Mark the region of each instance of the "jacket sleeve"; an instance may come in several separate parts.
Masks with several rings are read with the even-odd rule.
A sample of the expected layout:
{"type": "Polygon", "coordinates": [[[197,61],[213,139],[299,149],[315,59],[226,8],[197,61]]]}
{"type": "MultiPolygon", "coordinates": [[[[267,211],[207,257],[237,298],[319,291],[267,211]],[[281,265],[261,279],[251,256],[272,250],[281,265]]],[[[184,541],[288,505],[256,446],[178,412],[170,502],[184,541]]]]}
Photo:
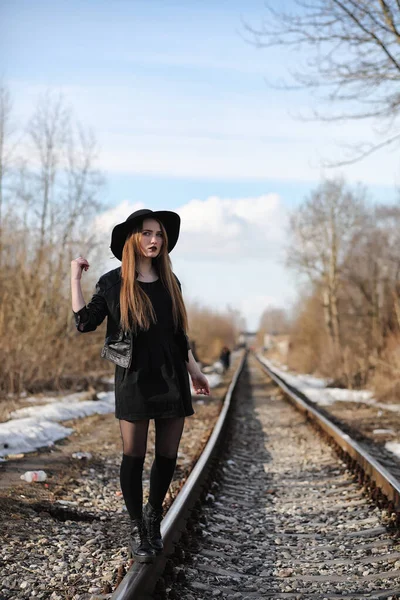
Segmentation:
{"type": "Polygon", "coordinates": [[[175,337],[175,338],[182,356],[184,358],[186,362],[189,362],[189,357],[188,352],[191,350],[189,341],[188,337],[185,333],[181,327],[175,337]]]}
{"type": "Polygon", "coordinates": [[[191,348],[190,344],[189,339],[186,333],[182,334],[184,335],[186,344],[185,357],[186,362],[189,362],[189,358],[188,354],[191,349],[191,348]]]}
{"type": "Polygon", "coordinates": [[[174,272],[173,274],[180,290],[182,293],[182,287],[180,281],[174,272]]]}
{"type": "MultiPolygon", "coordinates": [[[[180,345],[183,356],[184,355],[186,362],[190,361],[189,360],[188,353],[191,349],[189,339],[186,333],[181,328],[180,333],[180,345]]],[[[174,272],[174,275],[180,290],[181,290],[182,293],[182,287],[180,282],[178,278],[174,272]]]]}
{"type": "Polygon", "coordinates": [[[104,286],[102,284],[102,279],[100,278],[96,285],[95,291],[89,303],[77,312],[74,312],[75,323],[77,330],[83,333],[93,331],[103,322],[104,318],[108,315],[107,302],[106,302],[104,286]]]}

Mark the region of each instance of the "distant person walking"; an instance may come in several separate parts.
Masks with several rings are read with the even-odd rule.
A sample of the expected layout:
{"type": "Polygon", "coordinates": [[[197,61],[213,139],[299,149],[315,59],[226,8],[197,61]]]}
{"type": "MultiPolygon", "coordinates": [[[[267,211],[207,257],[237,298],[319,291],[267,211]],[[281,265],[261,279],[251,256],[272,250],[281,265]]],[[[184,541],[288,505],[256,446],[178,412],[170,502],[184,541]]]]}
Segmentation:
{"type": "Polygon", "coordinates": [[[219,359],[222,364],[224,368],[224,372],[226,372],[230,367],[230,359],[231,353],[230,349],[226,346],[224,346],[221,351],[219,359]]]}
{"type": "Polygon", "coordinates": [[[197,394],[209,394],[209,385],[193,357],[187,338],[187,317],[179,281],[172,271],[169,253],[177,243],[180,227],[180,216],[174,212],[143,209],[135,212],[112,230],[110,249],[123,264],[99,278],[92,300],[86,305],[81,288],[81,275],[90,268],[88,261],[80,256],[71,262],[72,307],[78,332],[94,331],[107,316],[107,333],[101,355],[115,364],[115,416],[119,421],[123,450],[120,472],[121,489],[131,521],[131,552],[138,562],[151,562],[163,548],[160,530],[163,502],[174,473],[185,417],[193,414],[188,372],[197,394]],[[154,461],[151,468],[149,501],[143,509],[142,473],[147,447],[149,419],[154,419],[156,435],[154,461]]]}

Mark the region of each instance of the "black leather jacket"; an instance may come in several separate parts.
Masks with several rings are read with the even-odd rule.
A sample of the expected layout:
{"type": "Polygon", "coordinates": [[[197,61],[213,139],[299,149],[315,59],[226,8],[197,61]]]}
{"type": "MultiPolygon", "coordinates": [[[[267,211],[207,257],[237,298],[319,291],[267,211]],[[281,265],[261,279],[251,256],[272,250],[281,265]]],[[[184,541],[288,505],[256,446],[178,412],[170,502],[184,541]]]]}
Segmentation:
{"type": "MultiPolygon", "coordinates": [[[[74,312],[75,322],[78,331],[83,333],[94,331],[103,321],[108,316],[105,342],[101,352],[102,357],[120,366],[127,368],[131,365],[135,335],[130,331],[124,331],[120,324],[120,304],[121,266],[102,275],[96,285],[95,291],[89,303],[78,312],[74,312]]],[[[176,340],[185,361],[189,361],[188,352],[190,348],[188,338],[181,328],[176,334],[176,340]]],[[[180,282],[177,280],[180,288],[180,282]]]]}

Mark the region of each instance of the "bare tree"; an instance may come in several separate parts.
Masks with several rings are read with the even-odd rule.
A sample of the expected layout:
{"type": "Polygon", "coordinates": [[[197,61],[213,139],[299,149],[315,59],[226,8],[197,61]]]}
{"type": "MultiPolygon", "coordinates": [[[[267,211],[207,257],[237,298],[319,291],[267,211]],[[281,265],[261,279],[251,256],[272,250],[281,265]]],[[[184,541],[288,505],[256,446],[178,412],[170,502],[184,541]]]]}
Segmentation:
{"type": "Polygon", "coordinates": [[[88,352],[78,371],[71,360],[80,341],[74,340],[75,351],[71,353],[71,337],[75,335],[71,317],[68,270],[74,253],[86,253],[93,244],[94,219],[103,207],[99,194],[104,179],[95,166],[97,151],[93,135],[75,124],[62,99],[48,92],[41,100],[28,125],[25,158],[16,156],[10,173],[8,191],[10,197],[7,220],[2,226],[4,241],[1,251],[2,262],[0,272],[0,334],[4,342],[0,349],[0,393],[17,391],[38,381],[57,386],[57,382],[68,373],[79,375],[79,370],[91,367],[92,362],[97,360],[98,352],[88,352]]]}
{"type": "MultiPolygon", "coordinates": [[[[68,274],[70,267],[70,262],[76,254],[94,247],[98,243],[93,234],[88,228],[91,219],[104,207],[99,198],[99,191],[104,183],[104,177],[94,166],[97,156],[96,142],[93,133],[79,126],[75,132],[71,129],[69,133],[66,151],[66,162],[64,175],[59,202],[54,206],[55,212],[54,218],[55,230],[55,237],[52,243],[59,249],[55,254],[57,262],[54,266],[54,273],[52,291],[52,296],[56,296],[64,281],[68,281],[68,274]],[[84,234],[85,240],[81,241],[84,234]]],[[[69,309],[66,313],[66,327],[69,327],[69,309]]]]}
{"type": "Polygon", "coordinates": [[[281,308],[271,307],[265,309],[260,318],[259,331],[263,334],[283,334],[288,333],[289,327],[289,317],[287,311],[281,308]]]}
{"type": "Polygon", "coordinates": [[[366,220],[366,212],[364,204],[364,191],[360,188],[354,191],[346,187],[342,180],[327,180],[312,192],[310,198],[290,216],[290,241],[287,250],[287,265],[307,276],[313,285],[320,287],[321,291],[326,329],[333,349],[338,356],[341,352],[341,338],[339,304],[339,294],[342,283],[341,273],[345,260],[353,251],[366,220]]]}
{"type": "Polygon", "coordinates": [[[261,347],[266,347],[266,339],[270,336],[279,336],[290,333],[290,321],[288,313],[286,309],[275,307],[267,307],[264,311],[261,316],[257,334],[257,344],[261,347]]]}
{"type": "Polygon", "coordinates": [[[12,111],[12,104],[11,95],[7,87],[0,81],[0,265],[1,267],[2,254],[3,236],[2,232],[4,215],[4,183],[7,175],[10,168],[14,149],[11,140],[13,133],[14,133],[11,119],[12,111]]]}
{"type": "Polygon", "coordinates": [[[65,107],[61,96],[54,100],[49,92],[40,101],[28,127],[28,132],[32,142],[38,167],[37,182],[37,212],[39,219],[38,244],[38,250],[36,258],[36,264],[37,272],[41,269],[46,241],[52,238],[54,234],[54,221],[55,217],[54,194],[57,174],[63,162],[65,145],[70,127],[70,113],[65,107]]]}
{"type": "Polygon", "coordinates": [[[215,361],[218,357],[223,346],[227,345],[232,348],[235,347],[238,338],[238,334],[243,324],[243,320],[239,312],[231,308],[220,312],[194,302],[188,304],[189,326],[189,333],[190,339],[196,343],[196,349],[201,360],[207,362],[215,361]]]}
{"type": "Polygon", "coordinates": [[[258,47],[271,47],[282,46],[308,50],[306,66],[302,69],[290,71],[294,81],[297,85],[320,90],[324,99],[340,107],[335,114],[316,112],[314,116],[323,120],[376,119],[385,126],[383,141],[377,144],[368,143],[352,147],[355,152],[351,158],[343,164],[359,160],[385,145],[390,144],[400,139],[400,131],[396,123],[400,110],[400,4],[399,0],[294,0],[286,10],[285,4],[267,0],[268,17],[260,28],[245,27],[258,47]]]}
{"type": "Polygon", "coordinates": [[[369,265],[374,264],[378,275],[376,296],[379,310],[380,324],[383,337],[387,334],[388,330],[393,328],[394,324],[391,319],[392,313],[395,318],[396,329],[400,331],[400,297],[399,293],[400,267],[400,256],[398,251],[400,242],[400,203],[392,205],[378,205],[374,211],[374,229],[373,248],[370,254],[369,265]]]}

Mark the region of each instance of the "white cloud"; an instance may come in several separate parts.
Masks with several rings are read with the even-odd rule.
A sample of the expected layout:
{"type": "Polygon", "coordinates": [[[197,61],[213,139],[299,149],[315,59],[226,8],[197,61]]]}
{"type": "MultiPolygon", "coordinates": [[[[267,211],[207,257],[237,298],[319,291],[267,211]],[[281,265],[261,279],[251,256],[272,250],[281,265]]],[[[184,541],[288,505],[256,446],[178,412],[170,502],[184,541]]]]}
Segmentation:
{"type": "MultiPolygon", "coordinates": [[[[279,195],[271,193],[256,197],[236,198],[221,198],[213,195],[205,200],[193,199],[176,210],[182,218],[180,239],[171,256],[175,271],[182,283],[185,301],[198,301],[202,304],[223,310],[228,306],[239,309],[247,321],[247,328],[256,329],[261,315],[267,306],[288,306],[294,295],[294,289],[281,263],[281,259],[287,219],[286,211],[279,195]]],[[[100,235],[108,240],[114,225],[125,220],[133,211],[143,207],[142,203],[132,203],[126,200],[114,208],[103,213],[96,218],[95,226],[100,235]]],[[[113,259],[105,263],[103,272],[114,268],[120,264],[113,259]]]]}
{"type": "MultiPolygon", "coordinates": [[[[205,200],[193,199],[176,210],[182,218],[179,243],[173,257],[193,261],[229,261],[248,260],[252,257],[265,259],[276,258],[284,239],[287,215],[279,195],[272,193],[256,197],[240,198],[221,198],[213,195],[205,200]]],[[[114,226],[123,221],[133,212],[144,207],[144,203],[125,200],[118,205],[100,214],[95,220],[94,226],[100,236],[110,236],[114,226]]]]}
{"type": "Polygon", "coordinates": [[[277,194],[267,194],[257,197],[239,198],[235,199],[212,196],[203,201],[195,199],[189,202],[177,210],[182,219],[180,243],[176,254],[180,257],[201,260],[237,261],[243,259],[247,260],[251,257],[258,258],[276,254],[284,238],[287,215],[280,198],[277,194]]]}
{"type": "Polygon", "coordinates": [[[125,200],[116,206],[102,213],[96,217],[94,224],[95,230],[101,235],[107,234],[111,235],[112,230],[114,226],[126,220],[128,216],[137,210],[145,208],[143,203],[139,202],[132,203],[128,200],[125,200]]]}

